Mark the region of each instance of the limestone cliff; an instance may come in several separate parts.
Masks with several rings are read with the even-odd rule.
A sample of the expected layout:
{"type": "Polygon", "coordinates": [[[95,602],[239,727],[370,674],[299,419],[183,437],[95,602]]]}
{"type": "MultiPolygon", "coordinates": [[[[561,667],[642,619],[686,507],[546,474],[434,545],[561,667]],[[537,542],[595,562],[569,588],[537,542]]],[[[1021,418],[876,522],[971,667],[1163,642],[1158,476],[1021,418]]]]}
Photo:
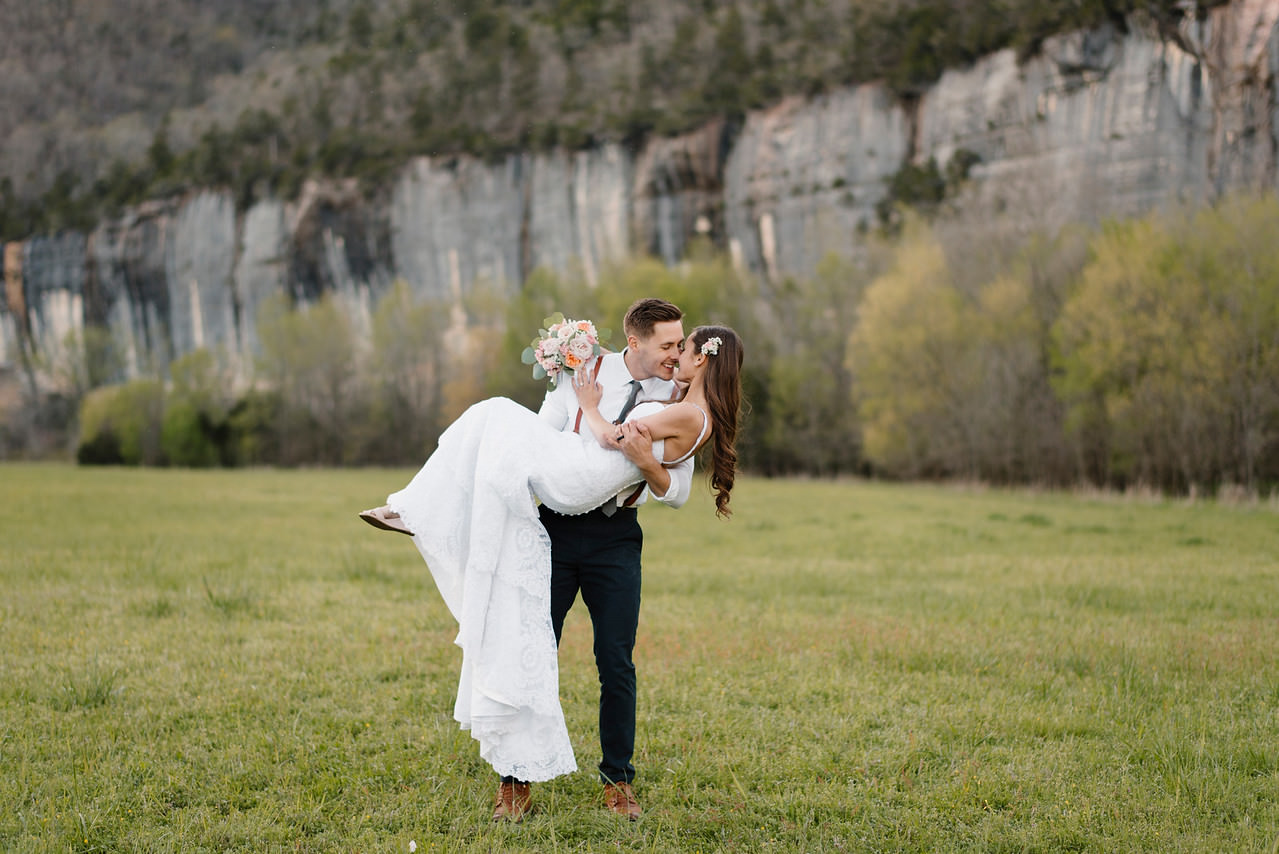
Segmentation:
{"type": "Polygon", "coordinates": [[[279,293],[304,302],[331,292],[361,318],[390,283],[401,278],[422,298],[456,300],[477,282],[513,291],[536,266],[579,271],[593,284],[602,265],[634,253],[652,253],[673,264],[699,232],[729,251],[737,264],[769,279],[810,274],[827,252],[854,253],[875,220],[890,177],[909,163],[946,165],[959,152],[976,161],[957,204],[977,217],[1000,211],[1031,228],[1135,214],[1170,201],[1208,202],[1229,189],[1275,188],[1279,127],[1275,80],[1279,64],[1279,3],[1237,0],[1172,33],[1158,33],[1136,21],[1127,33],[1104,29],[1054,38],[1035,59],[1021,64],[1010,50],[990,56],[969,68],[950,71],[918,99],[904,104],[881,85],[864,85],[809,99],[790,99],[748,116],[740,128],[718,122],[680,138],[652,140],[636,152],[612,144],[587,152],[514,155],[495,165],[468,158],[419,158],[405,164],[387,192],[371,201],[347,183],[310,183],[295,202],[266,201],[239,212],[228,193],[212,189],[181,199],[146,204],[88,234],[47,235],[4,247],[4,299],[0,304],[0,357],[11,374],[19,366],[46,389],[55,386],[66,340],[87,324],[106,325],[125,358],[124,375],[141,375],[196,347],[221,348],[246,371],[255,350],[255,317],[262,302],[279,293]]]}

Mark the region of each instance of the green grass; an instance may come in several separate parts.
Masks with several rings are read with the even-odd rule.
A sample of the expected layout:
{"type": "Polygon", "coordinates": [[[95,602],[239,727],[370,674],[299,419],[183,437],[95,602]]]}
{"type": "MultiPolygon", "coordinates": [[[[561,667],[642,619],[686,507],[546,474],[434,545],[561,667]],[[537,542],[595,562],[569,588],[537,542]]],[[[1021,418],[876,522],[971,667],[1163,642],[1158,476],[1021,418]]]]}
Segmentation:
{"type": "Polygon", "coordinates": [[[591,769],[598,758],[589,622],[579,602],[565,627],[561,692],[582,771],[534,789],[538,812],[520,827],[489,824],[494,777],[451,716],[458,661],[452,623],[408,538],[367,528],[353,514],[406,482],[409,471],[185,472],[3,465],[0,479],[0,851],[408,851],[496,851],[1275,851],[1279,843],[1279,514],[1274,507],[885,484],[743,480],[734,496],[735,519],[719,523],[701,492],[682,512],[647,508],[644,602],[637,655],[640,683],[637,791],[646,815],[630,825],[603,812],[591,769]]]}

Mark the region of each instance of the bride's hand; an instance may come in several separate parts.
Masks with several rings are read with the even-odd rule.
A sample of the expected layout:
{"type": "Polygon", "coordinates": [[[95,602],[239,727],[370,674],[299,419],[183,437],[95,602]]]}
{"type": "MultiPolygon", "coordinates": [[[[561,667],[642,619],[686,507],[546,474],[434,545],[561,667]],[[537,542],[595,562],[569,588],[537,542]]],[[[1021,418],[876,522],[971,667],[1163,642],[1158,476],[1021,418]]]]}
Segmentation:
{"type": "Polygon", "coordinates": [[[582,370],[573,375],[572,380],[573,387],[580,407],[584,410],[597,410],[602,396],[602,386],[582,370]]]}

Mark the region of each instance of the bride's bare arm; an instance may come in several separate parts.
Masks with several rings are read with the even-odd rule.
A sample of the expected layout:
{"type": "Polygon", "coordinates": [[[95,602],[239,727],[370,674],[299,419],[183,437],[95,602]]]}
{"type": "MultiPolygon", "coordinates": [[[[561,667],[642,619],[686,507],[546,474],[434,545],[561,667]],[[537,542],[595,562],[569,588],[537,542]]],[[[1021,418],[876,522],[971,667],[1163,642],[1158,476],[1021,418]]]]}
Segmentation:
{"type": "MultiPolygon", "coordinates": [[[[628,423],[644,425],[649,443],[660,440],[682,440],[687,445],[702,429],[701,413],[694,407],[678,404],[663,407],[660,411],[628,423]]],[[[597,409],[602,395],[602,386],[583,373],[573,376],[574,387],[583,415],[583,422],[587,424],[598,442],[605,448],[619,449],[616,439],[620,432],[618,426],[604,418],[597,409]]]]}
{"type": "Polygon", "coordinates": [[[597,409],[602,395],[602,386],[583,375],[573,377],[574,387],[584,420],[596,439],[603,447],[621,451],[639,470],[651,492],[658,500],[677,508],[685,502],[688,496],[688,477],[692,470],[682,470],[679,490],[673,490],[677,477],[653,455],[652,442],[657,439],[674,439],[686,433],[690,437],[698,434],[687,431],[701,431],[700,413],[687,406],[669,406],[653,415],[616,425],[604,419],[597,409]]]}
{"type": "Polygon", "coordinates": [[[614,438],[618,428],[602,416],[599,412],[598,407],[602,394],[602,386],[583,371],[574,374],[572,380],[578,403],[583,413],[583,421],[589,428],[601,446],[614,450],[618,448],[614,438]]]}
{"type": "Polygon", "coordinates": [[[665,406],[658,412],[636,419],[633,423],[644,425],[652,440],[675,440],[687,443],[697,436],[703,426],[700,411],[688,404],[673,404],[665,406]]]}

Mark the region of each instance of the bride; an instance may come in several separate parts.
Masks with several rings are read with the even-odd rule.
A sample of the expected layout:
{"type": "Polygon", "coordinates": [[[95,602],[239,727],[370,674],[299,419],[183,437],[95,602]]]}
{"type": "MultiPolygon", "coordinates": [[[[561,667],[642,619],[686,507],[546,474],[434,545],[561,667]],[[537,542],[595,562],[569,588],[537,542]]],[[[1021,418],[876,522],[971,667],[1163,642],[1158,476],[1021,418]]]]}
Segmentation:
{"type": "Polygon", "coordinates": [[[727,517],[734,480],[743,347],[737,333],[725,326],[697,327],[682,343],[675,379],[686,390],[676,403],[640,403],[621,426],[608,422],[597,410],[602,392],[586,364],[573,375],[573,385],[589,436],[557,431],[535,413],[505,398],[492,398],[473,405],[442,433],[435,451],[405,488],[389,496],[386,505],[360,514],[372,526],[411,534],[459,628],[456,641],[464,656],[453,716],[480,742],[480,754],[499,774],[535,783],[577,770],[559,699],[557,653],[550,612],[551,541],[539,520],[537,502],[568,516],[586,513],[644,479],[638,467],[615,449],[619,442],[651,439],[653,456],[665,465],[678,464],[709,443],[712,447],[710,480],[718,516],[727,517]]]}

